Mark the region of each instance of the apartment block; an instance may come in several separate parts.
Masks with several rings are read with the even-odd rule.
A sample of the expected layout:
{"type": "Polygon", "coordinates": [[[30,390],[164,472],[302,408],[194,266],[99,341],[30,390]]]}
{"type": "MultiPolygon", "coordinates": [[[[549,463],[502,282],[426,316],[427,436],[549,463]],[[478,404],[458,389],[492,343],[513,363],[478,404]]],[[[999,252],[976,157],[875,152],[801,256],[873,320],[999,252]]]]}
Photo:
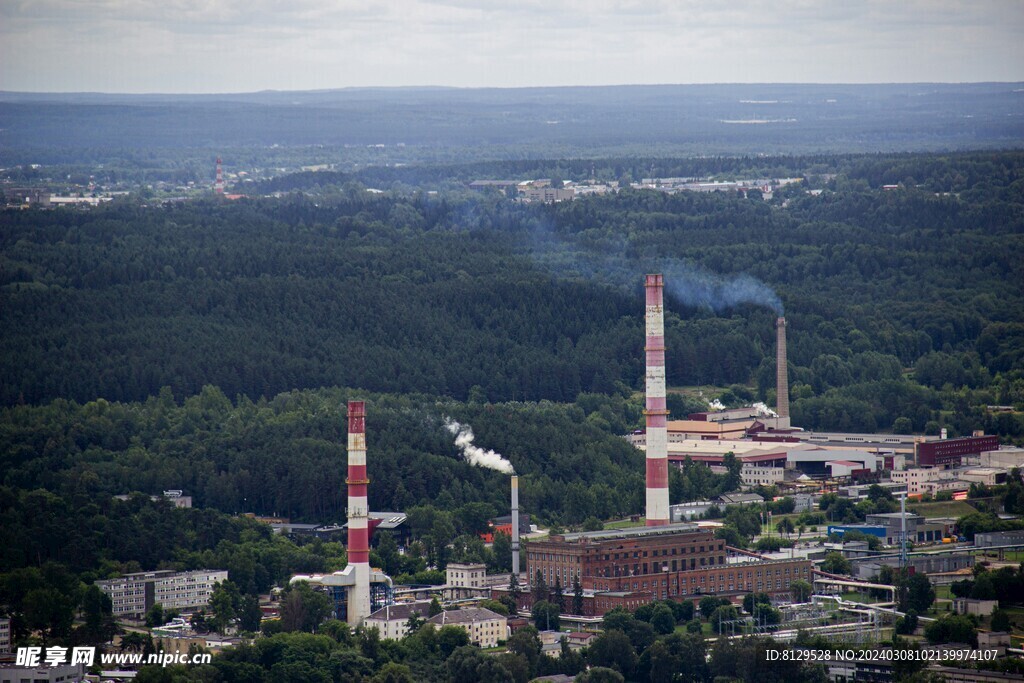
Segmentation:
{"type": "Polygon", "coordinates": [[[128,574],[116,579],[96,581],[96,585],[111,597],[114,616],[143,616],[152,605],[159,603],[166,609],[182,610],[203,607],[208,604],[215,584],[228,579],[227,570],[215,570],[203,569],[183,572],[176,572],[168,570],[128,574]]]}

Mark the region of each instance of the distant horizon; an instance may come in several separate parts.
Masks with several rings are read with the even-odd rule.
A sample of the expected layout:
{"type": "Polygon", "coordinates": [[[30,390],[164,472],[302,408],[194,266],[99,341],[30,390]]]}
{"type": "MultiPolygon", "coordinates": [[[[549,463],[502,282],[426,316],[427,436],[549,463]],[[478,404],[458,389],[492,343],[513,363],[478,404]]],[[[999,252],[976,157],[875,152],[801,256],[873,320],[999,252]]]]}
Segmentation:
{"type": "Polygon", "coordinates": [[[683,82],[535,85],[495,86],[426,85],[359,85],[322,88],[306,88],[286,89],[266,88],[258,90],[218,91],[203,92],[199,91],[157,91],[131,92],[91,90],[18,90],[0,89],[0,95],[88,95],[130,97],[161,96],[200,96],[308,93],[326,93],[347,91],[402,90],[457,90],[461,91],[482,90],[499,90],[503,91],[528,90],[634,88],[748,86],[766,87],[777,86],[853,87],[918,86],[1024,85],[1024,80],[978,80],[974,81],[912,81],[838,82],[787,81],[683,82]]]}

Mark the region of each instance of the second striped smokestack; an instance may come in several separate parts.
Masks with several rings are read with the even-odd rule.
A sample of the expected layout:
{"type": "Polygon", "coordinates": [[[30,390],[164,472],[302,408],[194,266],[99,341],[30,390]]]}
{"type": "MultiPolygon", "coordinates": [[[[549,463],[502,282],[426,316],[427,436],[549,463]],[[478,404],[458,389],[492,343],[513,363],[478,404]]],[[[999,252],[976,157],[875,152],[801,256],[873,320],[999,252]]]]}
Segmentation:
{"type": "Polygon", "coordinates": [[[520,528],[519,495],[518,476],[514,475],[511,478],[511,507],[512,529],[511,545],[512,557],[512,572],[517,582],[520,571],[520,528]]]}
{"type": "Polygon", "coordinates": [[[790,415],[789,408],[788,363],[786,341],[786,321],[784,317],[777,317],[777,357],[776,361],[777,367],[777,405],[776,412],[779,418],[777,426],[781,428],[788,428],[790,415]]]}
{"type": "Polygon", "coordinates": [[[348,404],[348,475],[346,481],[348,489],[348,563],[354,569],[355,583],[348,595],[347,620],[350,625],[357,626],[371,613],[370,584],[368,506],[367,490],[369,481],[367,476],[365,426],[365,402],[351,400],[348,404]]]}
{"type": "Polygon", "coordinates": [[[663,295],[663,276],[659,274],[648,274],[645,279],[646,308],[645,312],[646,332],[645,354],[646,358],[645,388],[646,392],[645,420],[646,426],[646,526],[668,525],[670,516],[667,459],[667,427],[665,353],[663,295]]]}

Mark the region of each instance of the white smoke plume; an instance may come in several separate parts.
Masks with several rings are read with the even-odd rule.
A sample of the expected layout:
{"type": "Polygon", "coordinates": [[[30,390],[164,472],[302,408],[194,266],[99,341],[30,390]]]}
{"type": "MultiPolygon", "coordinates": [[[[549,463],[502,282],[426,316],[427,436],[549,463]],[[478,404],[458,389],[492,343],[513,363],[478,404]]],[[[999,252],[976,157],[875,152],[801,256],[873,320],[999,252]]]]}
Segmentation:
{"type": "Polygon", "coordinates": [[[507,474],[514,474],[514,469],[511,463],[498,453],[492,450],[486,450],[474,445],[474,435],[472,429],[467,425],[463,425],[456,421],[445,417],[445,427],[455,438],[454,443],[460,450],[465,460],[472,465],[478,466],[498,471],[507,474]]]}
{"type": "Polygon", "coordinates": [[[757,402],[752,404],[752,407],[756,409],[759,416],[764,417],[778,417],[777,413],[762,402],[757,402]]]}
{"type": "Polygon", "coordinates": [[[723,404],[716,398],[709,401],[708,406],[713,410],[725,410],[726,406],[723,404]]]}

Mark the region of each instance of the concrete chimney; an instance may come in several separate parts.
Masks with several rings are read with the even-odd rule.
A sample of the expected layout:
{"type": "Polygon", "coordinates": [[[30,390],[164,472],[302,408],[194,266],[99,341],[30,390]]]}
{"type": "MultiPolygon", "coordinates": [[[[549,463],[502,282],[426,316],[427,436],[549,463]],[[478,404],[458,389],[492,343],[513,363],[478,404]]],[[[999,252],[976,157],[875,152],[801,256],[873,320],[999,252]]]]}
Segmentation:
{"type": "Polygon", "coordinates": [[[366,463],[365,404],[361,401],[349,401],[348,406],[348,475],[346,481],[348,489],[348,562],[353,571],[355,581],[348,595],[348,624],[355,626],[361,624],[364,619],[370,615],[370,580],[368,506],[367,491],[368,483],[366,463]]]}
{"type": "Polygon", "coordinates": [[[788,365],[786,342],[786,322],[784,317],[779,317],[776,324],[777,330],[777,405],[776,412],[779,418],[777,427],[788,428],[790,415],[789,408],[788,365]]]}
{"type": "Polygon", "coordinates": [[[670,520],[667,457],[667,423],[664,324],[663,297],[663,276],[659,274],[648,274],[645,279],[646,307],[645,313],[646,329],[646,374],[645,378],[646,396],[645,420],[646,426],[646,526],[668,525],[670,520]]]}
{"type": "Polygon", "coordinates": [[[512,572],[517,582],[520,571],[520,525],[518,476],[512,474],[511,481],[511,513],[512,533],[511,540],[512,562],[512,572]]]}

